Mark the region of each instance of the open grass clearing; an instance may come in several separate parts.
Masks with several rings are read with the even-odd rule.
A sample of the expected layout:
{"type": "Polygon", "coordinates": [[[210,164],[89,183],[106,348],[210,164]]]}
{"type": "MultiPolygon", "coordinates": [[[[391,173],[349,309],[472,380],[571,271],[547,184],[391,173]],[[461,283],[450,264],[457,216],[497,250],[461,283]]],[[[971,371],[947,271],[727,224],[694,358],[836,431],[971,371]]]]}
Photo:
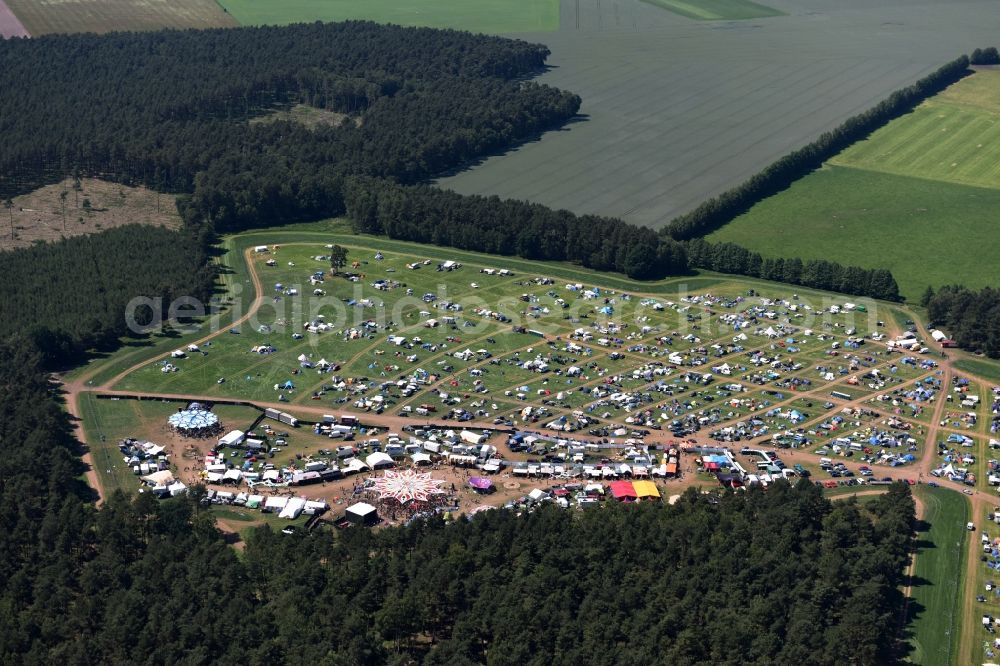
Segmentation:
{"type": "Polygon", "coordinates": [[[912,661],[927,666],[950,666],[958,661],[961,631],[963,595],[955,592],[963,590],[966,555],[968,550],[969,534],[965,527],[969,517],[969,503],[963,495],[951,490],[917,486],[914,492],[924,506],[924,512],[917,535],[917,549],[909,608],[908,627],[913,634],[910,640],[913,650],[910,656],[912,661]]]}
{"type": "Polygon", "coordinates": [[[293,23],[323,21],[368,20],[383,23],[440,28],[449,28],[488,33],[530,32],[546,32],[559,29],[559,0],[478,0],[471,2],[456,0],[368,0],[361,2],[348,0],[220,0],[220,5],[242,25],[285,25],[293,23]]]}
{"type": "Polygon", "coordinates": [[[984,358],[965,358],[954,361],[955,368],[973,374],[1000,385],[1000,362],[984,358]]]}
{"type": "Polygon", "coordinates": [[[319,108],[303,104],[296,104],[284,109],[280,109],[264,115],[255,117],[248,122],[252,125],[280,121],[289,121],[298,123],[310,129],[314,129],[318,127],[337,127],[350,120],[360,127],[361,121],[360,117],[353,118],[346,114],[319,108]]]}
{"type": "Polygon", "coordinates": [[[198,28],[235,27],[238,23],[214,0],[76,0],[69,2],[62,0],[6,0],[7,4],[31,35],[36,36],[54,33],[92,32],[103,33],[112,31],[198,28]]]}
{"type": "Polygon", "coordinates": [[[800,257],[806,259],[833,259],[843,264],[891,270],[907,300],[917,300],[926,287],[959,283],[974,289],[1000,282],[1000,267],[989,239],[995,236],[996,222],[991,211],[1000,209],[1000,190],[949,183],[838,166],[826,167],[794,183],[789,189],[765,200],[707,238],[713,242],[733,242],[772,257],[800,257]]]}
{"type": "Polygon", "coordinates": [[[784,15],[781,11],[747,0],[643,0],[643,1],[695,20],[738,20],[770,17],[784,15]]]}

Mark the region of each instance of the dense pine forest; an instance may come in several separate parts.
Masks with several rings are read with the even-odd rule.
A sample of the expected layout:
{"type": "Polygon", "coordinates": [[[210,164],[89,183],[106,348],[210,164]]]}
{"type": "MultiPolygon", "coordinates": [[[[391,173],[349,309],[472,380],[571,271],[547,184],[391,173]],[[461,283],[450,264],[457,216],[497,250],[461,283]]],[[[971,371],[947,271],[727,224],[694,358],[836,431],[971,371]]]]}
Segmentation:
{"type": "Polygon", "coordinates": [[[1000,290],[993,288],[985,288],[979,291],[971,290],[961,286],[946,286],[935,292],[930,289],[923,295],[922,304],[927,307],[931,323],[944,329],[959,346],[972,351],[984,353],[992,358],[1000,358],[1000,290]]]}
{"type": "Polygon", "coordinates": [[[91,349],[110,350],[116,347],[120,338],[129,333],[125,316],[126,306],[135,297],[159,298],[161,307],[154,313],[147,306],[138,310],[136,324],[147,325],[154,317],[166,318],[171,300],[188,295],[205,302],[212,294],[214,273],[208,264],[205,241],[188,232],[178,232],[157,227],[128,225],[94,235],[80,236],[0,254],[7,282],[4,296],[0,301],[0,340],[13,337],[42,351],[47,367],[56,368],[78,361],[91,349]]]}
{"type": "Polygon", "coordinates": [[[578,112],[578,96],[525,80],[541,68],[549,51],[540,45],[461,32],[403,28],[351,22],[226,30],[57,36],[0,42],[0,134],[6,138],[0,150],[0,197],[7,197],[75,173],[192,195],[181,209],[188,221],[210,221],[218,232],[342,214],[341,184],[348,173],[392,178],[402,182],[416,182],[559,125],[578,112]],[[309,129],[292,121],[247,122],[298,102],[347,115],[354,121],[309,129]]]}
{"type": "Polygon", "coordinates": [[[93,508],[68,420],[35,358],[25,348],[0,344],[0,527],[5,537],[0,540],[0,651],[11,664],[272,664],[276,663],[379,664],[581,664],[659,663],[682,664],[894,664],[900,589],[915,517],[909,488],[901,483],[863,508],[851,501],[831,503],[810,483],[710,496],[689,492],[675,505],[613,505],[582,513],[548,507],[522,517],[502,509],[449,525],[438,519],[373,532],[362,528],[287,536],[263,527],[253,533],[242,556],[225,544],[197,497],[158,501],[150,495],[113,495],[99,511],[93,508]]]}

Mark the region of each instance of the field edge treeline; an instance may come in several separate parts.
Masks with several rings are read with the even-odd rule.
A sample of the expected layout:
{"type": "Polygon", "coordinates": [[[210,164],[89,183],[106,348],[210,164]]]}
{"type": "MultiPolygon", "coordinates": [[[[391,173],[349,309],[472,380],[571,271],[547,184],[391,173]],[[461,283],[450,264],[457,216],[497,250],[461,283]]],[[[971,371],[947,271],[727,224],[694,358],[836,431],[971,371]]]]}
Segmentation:
{"type": "Polygon", "coordinates": [[[690,212],[676,217],[660,230],[661,234],[680,240],[703,237],[725,225],[764,199],[784,190],[793,183],[817,169],[825,162],[847,148],[965,76],[969,73],[970,58],[962,55],[909,86],[896,91],[870,109],[849,118],[836,128],[823,134],[814,141],[774,162],[739,185],[704,202],[690,212]]]}

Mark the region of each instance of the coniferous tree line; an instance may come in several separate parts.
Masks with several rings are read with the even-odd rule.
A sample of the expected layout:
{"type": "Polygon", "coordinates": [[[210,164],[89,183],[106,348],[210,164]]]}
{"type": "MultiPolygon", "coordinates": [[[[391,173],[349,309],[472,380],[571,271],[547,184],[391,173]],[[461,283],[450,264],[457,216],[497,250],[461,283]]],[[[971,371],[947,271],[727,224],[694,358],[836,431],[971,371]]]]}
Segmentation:
{"type": "Polygon", "coordinates": [[[697,238],[686,243],[689,261],[692,266],[715,271],[771,280],[818,289],[893,301],[901,300],[897,284],[890,271],[883,269],[866,269],[825,260],[804,260],[797,258],[765,258],[760,254],[731,243],[709,243],[703,239],[697,238]]]}
{"type": "Polygon", "coordinates": [[[264,527],[251,533],[241,558],[224,542],[196,487],[191,497],[158,501],[149,493],[128,497],[117,491],[96,511],[81,477],[79,446],[36,357],[22,347],[0,344],[0,386],[17,388],[0,392],[0,583],[0,651],[11,664],[273,664],[278,663],[381,664],[610,664],[614,663],[883,665],[897,663],[901,589],[916,516],[908,485],[899,484],[864,508],[852,501],[830,502],[810,483],[707,496],[689,490],[676,505],[609,506],[579,514],[546,506],[526,516],[502,510],[449,524],[438,518],[374,532],[361,528],[286,536],[264,527]]]}
{"type": "Polygon", "coordinates": [[[976,48],[970,56],[970,65],[993,65],[1000,64],[1000,54],[996,47],[988,47],[984,49],[976,48]]]}
{"type": "Polygon", "coordinates": [[[529,259],[573,262],[595,270],[616,271],[638,279],[650,279],[679,274],[687,271],[687,259],[682,245],[671,239],[661,238],[652,230],[615,219],[589,215],[579,216],[565,210],[555,211],[541,205],[496,197],[466,196],[424,185],[404,186],[380,179],[352,179],[345,187],[345,208],[356,232],[383,235],[393,238],[529,259]]]}
{"type": "Polygon", "coordinates": [[[929,288],[922,298],[922,304],[927,307],[929,320],[934,325],[945,329],[959,347],[976,352],[981,352],[992,358],[1000,358],[1000,290],[988,287],[978,291],[957,285],[943,286],[936,292],[929,288]]]}
{"type": "Polygon", "coordinates": [[[155,314],[147,306],[136,311],[137,324],[146,325],[155,317],[166,318],[171,300],[184,295],[206,301],[212,293],[214,272],[208,265],[205,241],[191,233],[174,231],[159,227],[128,225],[107,231],[0,253],[0,263],[6,277],[4,297],[0,299],[0,340],[17,334],[21,341],[42,351],[48,367],[59,367],[78,360],[89,349],[110,350],[117,346],[119,338],[129,333],[125,319],[126,306],[135,297],[159,298],[161,306],[155,314]]]}
{"type": "Polygon", "coordinates": [[[677,239],[690,239],[704,236],[725,225],[760,201],[784,189],[854,143],[865,138],[871,133],[968,74],[969,58],[963,55],[908,87],[898,90],[872,108],[848,119],[834,130],[822,134],[817,140],[781,158],[736,187],[706,201],[690,212],[674,218],[661,232],[677,239]]]}

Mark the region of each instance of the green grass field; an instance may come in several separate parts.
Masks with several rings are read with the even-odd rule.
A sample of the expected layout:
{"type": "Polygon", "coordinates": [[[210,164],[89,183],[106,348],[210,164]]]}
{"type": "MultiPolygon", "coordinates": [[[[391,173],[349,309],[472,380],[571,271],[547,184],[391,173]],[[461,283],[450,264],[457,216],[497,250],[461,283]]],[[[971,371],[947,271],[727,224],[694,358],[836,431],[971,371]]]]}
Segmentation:
{"type": "Polygon", "coordinates": [[[964,525],[968,522],[969,505],[964,496],[954,491],[917,486],[915,493],[926,509],[922,521],[930,527],[917,535],[918,551],[913,572],[915,582],[912,588],[909,625],[913,650],[910,656],[912,662],[930,666],[950,666],[955,663],[959,652],[959,639],[961,634],[964,570],[969,537],[964,525]]]}
{"type": "Polygon", "coordinates": [[[780,16],[785,14],[777,10],[748,0],[642,0],[694,20],[737,20],[780,16]]]}
{"type": "Polygon", "coordinates": [[[995,212],[1000,209],[1000,190],[977,187],[838,166],[826,167],[794,183],[788,190],[765,200],[707,238],[710,242],[734,242],[773,257],[800,257],[804,259],[833,259],[843,264],[890,268],[907,300],[918,299],[926,286],[960,283],[975,289],[1000,282],[1000,262],[996,262],[994,246],[986,241],[996,234],[995,212]]]}
{"type": "Polygon", "coordinates": [[[963,359],[955,361],[954,366],[958,369],[978,376],[986,380],[1000,384],[1000,362],[984,358],[982,359],[963,359]]]}
{"type": "Polygon", "coordinates": [[[964,79],[835,157],[824,168],[797,181],[787,190],[765,200],[707,238],[713,241],[731,241],[774,257],[831,258],[845,264],[890,268],[908,300],[917,299],[927,286],[960,283],[975,289],[1000,282],[1000,267],[991,248],[1000,206],[1000,71],[981,71],[964,79]]]}
{"type": "Polygon", "coordinates": [[[1000,188],[1000,71],[981,71],[956,83],[940,94],[922,104],[913,111],[875,132],[867,139],[855,144],[830,161],[834,165],[850,166],[867,170],[989,188],[1000,188]]]}
{"type": "Polygon", "coordinates": [[[458,29],[485,33],[550,32],[559,28],[559,0],[367,0],[360,2],[353,0],[219,0],[226,11],[242,25],[283,25],[301,22],[324,21],[365,20],[411,26],[458,29]]]}

